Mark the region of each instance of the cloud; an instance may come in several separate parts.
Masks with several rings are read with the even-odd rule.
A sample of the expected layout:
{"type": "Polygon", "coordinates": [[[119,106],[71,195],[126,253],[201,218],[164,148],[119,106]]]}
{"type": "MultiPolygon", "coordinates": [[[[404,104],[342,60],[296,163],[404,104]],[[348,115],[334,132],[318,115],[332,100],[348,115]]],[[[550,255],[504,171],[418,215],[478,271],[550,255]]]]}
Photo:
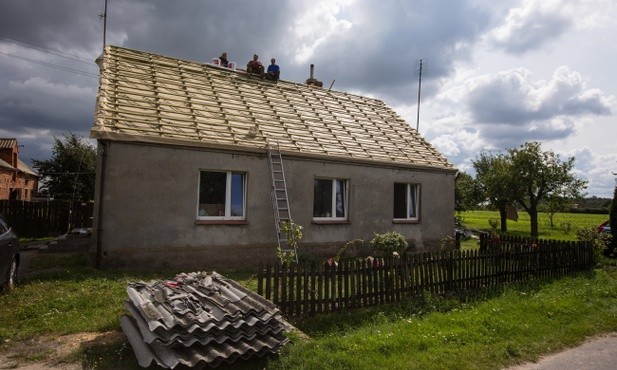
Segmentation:
{"type": "Polygon", "coordinates": [[[469,113],[469,124],[476,125],[480,131],[480,136],[487,140],[515,143],[530,140],[550,140],[566,138],[576,133],[574,122],[588,116],[604,116],[611,115],[617,105],[616,97],[607,95],[600,90],[587,88],[586,83],[580,74],[566,66],[556,68],[550,80],[533,80],[531,72],[520,68],[466,80],[463,90],[467,91],[461,101],[469,113]]]}
{"type": "Polygon", "coordinates": [[[490,31],[485,37],[488,44],[494,48],[513,54],[521,54],[541,48],[560,38],[567,32],[575,28],[581,29],[595,27],[610,21],[607,12],[609,8],[614,8],[614,4],[606,0],[569,1],[564,0],[525,0],[521,6],[516,8],[511,8],[502,23],[490,31]]]}

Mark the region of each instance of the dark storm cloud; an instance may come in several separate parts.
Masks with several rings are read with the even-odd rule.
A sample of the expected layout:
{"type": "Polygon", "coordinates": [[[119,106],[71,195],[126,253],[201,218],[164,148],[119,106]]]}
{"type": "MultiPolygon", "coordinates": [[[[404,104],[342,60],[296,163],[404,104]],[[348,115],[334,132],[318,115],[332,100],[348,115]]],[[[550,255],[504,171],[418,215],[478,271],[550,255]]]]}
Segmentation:
{"type": "Polygon", "coordinates": [[[408,2],[398,1],[357,1],[347,16],[353,25],[346,31],[331,38],[316,48],[314,60],[335,76],[338,85],[345,89],[369,90],[379,92],[380,96],[394,103],[400,102],[399,90],[412,91],[411,87],[417,85],[417,61],[423,59],[427,67],[424,71],[424,82],[429,86],[431,82],[452,73],[454,59],[466,58],[468,51],[468,45],[473,43],[480,33],[488,24],[488,14],[480,8],[476,8],[465,2],[421,1],[408,2]]]}

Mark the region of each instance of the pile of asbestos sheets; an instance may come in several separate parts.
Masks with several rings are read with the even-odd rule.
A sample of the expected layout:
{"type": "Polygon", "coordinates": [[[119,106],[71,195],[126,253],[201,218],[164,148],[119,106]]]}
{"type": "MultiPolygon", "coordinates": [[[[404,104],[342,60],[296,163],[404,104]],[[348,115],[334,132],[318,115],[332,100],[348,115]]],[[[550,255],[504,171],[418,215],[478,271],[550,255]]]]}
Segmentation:
{"type": "Polygon", "coordinates": [[[264,298],[215,272],[194,272],[180,274],[170,280],[128,283],[127,292],[130,299],[124,303],[129,315],[120,316],[121,327],[131,345],[140,366],[147,367],[152,364],[171,369],[179,365],[191,367],[208,365],[213,368],[223,363],[232,363],[239,359],[247,359],[277,352],[288,340],[284,333],[292,327],[282,317],[278,308],[272,303],[264,298]]]}

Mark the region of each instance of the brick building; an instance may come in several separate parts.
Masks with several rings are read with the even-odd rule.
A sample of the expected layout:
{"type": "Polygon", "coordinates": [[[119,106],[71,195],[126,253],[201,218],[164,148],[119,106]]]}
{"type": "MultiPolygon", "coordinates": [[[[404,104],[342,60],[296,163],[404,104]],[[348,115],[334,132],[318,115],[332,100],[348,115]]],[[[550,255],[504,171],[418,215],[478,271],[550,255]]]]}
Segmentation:
{"type": "Polygon", "coordinates": [[[31,200],[38,188],[38,174],[20,160],[18,155],[19,149],[16,138],[0,138],[0,200],[31,200]]]}

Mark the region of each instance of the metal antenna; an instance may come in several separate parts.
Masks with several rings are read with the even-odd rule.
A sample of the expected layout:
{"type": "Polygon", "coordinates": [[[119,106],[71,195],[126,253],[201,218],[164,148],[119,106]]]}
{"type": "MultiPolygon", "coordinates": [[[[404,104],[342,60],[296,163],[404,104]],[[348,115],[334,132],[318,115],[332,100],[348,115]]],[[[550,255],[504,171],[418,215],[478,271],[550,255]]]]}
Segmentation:
{"type": "Polygon", "coordinates": [[[418,74],[419,80],[418,89],[417,110],[417,118],[416,129],[419,133],[419,126],[420,108],[421,88],[422,75],[423,69],[423,61],[424,60],[420,59],[419,64],[419,69],[418,74]]]}
{"type": "Polygon", "coordinates": [[[105,48],[106,42],[106,33],[107,13],[107,6],[108,0],[105,0],[104,12],[99,14],[99,17],[103,19],[103,27],[104,25],[103,32],[103,49],[105,48]]]}

